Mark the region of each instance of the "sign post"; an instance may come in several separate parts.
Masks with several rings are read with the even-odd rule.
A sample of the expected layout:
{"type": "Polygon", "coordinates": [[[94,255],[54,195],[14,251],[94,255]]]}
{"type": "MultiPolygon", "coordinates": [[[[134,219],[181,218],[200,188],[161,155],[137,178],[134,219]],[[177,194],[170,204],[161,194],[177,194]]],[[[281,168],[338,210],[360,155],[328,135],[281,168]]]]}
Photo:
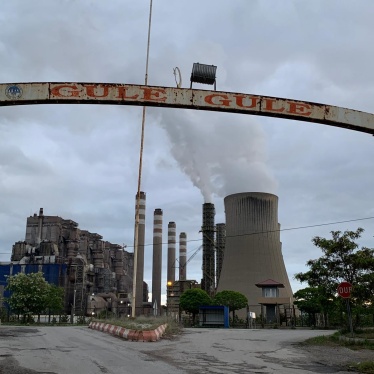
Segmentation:
{"type": "Polygon", "coordinates": [[[349,298],[351,297],[351,293],[353,288],[352,284],[348,282],[343,282],[338,285],[337,291],[340,297],[347,299],[346,300],[347,310],[350,328],[351,335],[353,336],[353,329],[351,312],[349,298]]]}

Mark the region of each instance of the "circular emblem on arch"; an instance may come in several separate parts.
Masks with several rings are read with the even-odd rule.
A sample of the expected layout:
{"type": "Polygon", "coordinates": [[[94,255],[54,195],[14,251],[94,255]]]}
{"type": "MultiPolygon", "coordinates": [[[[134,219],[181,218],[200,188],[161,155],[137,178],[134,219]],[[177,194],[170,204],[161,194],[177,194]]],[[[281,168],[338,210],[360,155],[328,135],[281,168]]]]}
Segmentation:
{"type": "Polygon", "coordinates": [[[8,85],[5,90],[5,92],[6,96],[10,99],[17,99],[21,98],[23,92],[21,87],[13,84],[14,85],[8,85]]]}

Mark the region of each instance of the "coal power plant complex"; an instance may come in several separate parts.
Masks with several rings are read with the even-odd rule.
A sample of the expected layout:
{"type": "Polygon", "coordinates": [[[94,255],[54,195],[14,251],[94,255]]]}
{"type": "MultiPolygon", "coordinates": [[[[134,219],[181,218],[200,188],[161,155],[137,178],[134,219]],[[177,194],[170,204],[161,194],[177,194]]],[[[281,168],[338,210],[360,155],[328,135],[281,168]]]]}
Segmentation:
{"type": "Polygon", "coordinates": [[[211,203],[202,203],[202,218],[195,224],[201,233],[202,245],[188,256],[188,232],[177,232],[177,222],[163,222],[163,211],[160,207],[153,211],[153,228],[146,227],[146,194],[142,192],[135,199],[135,225],[136,249],[131,253],[123,246],[105,241],[100,234],[80,229],[74,220],[45,215],[42,207],[37,214],[27,217],[25,239],[14,243],[9,263],[0,263],[0,297],[8,296],[5,289],[7,276],[41,271],[47,281],[64,289],[64,313],[73,316],[95,316],[109,313],[117,316],[146,315],[159,316],[167,314],[180,319],[179,299],[185,290],[193,288],[202,288],[212,297],[219,291],[238,291],[249,299],[247,308],[236,312],[240,318],[261,316],[267,322],[277,322],[281,312],[286,321],[293,316],[293,296],[283,257],[278,218],[278,197],[272,194],[259,192],[246,192],[229,195],[224,198],[225,222],[215,223],[215,206],[211,203]],[[188,263],[199,253],[202,259],[202,279],[190,279],[188,275],[188,263]],[[145,277],[152,280],[150,296],[148,284],[144,280],[144,258],[152,259],[152,274],[145,277]],[[153,231],[153,246],[145,246],[146,230],[153,231]],[[163,263],[163,252],[167,261],[163,263]]]}

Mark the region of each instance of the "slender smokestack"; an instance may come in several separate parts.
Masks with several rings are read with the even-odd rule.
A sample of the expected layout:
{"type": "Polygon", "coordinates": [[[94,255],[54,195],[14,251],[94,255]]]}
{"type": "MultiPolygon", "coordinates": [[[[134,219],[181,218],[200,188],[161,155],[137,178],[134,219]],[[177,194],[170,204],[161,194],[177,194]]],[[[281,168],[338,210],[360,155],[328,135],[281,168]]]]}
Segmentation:
{"type": "Polygon", "coordinates": [[[186,280],[186,233],[182,232],[179,237],[179,280],[181,281],[186,280]]]}
{"type": "MultiPolygon", "coordinates": [[[[145,221],[146,199],[146,195],[144,192],[140,192],[139,207],[139,214],[138,237],[137,260],[137,265],[136,274],[136,278],[135,311],[135,315],[141,315],[143,312],[143,291],[144,269],[144,253],[145,231],[145,221]]],[[[135,207],[135,213],[136,211],[138,194],[136,194],[135,207]]]]}
{"type": "Polygon", "coordinates": [[[167,282],[174,282],[175,280],[175,272],[176,250],[176,226],[175,222],[169,222],[168,227],[168,252],[167,273],[167,282]]]}
{"type": "Polygon", "coordinates": [[[203,203],[203,219],[202,230],[203,238],[203,262],[202,266],[203,270],[203,275],[201,287],[204,290],[210,295],[213,295],[215,288],[215,241],[214,243],[215,225],[214,221],[215,215],[215,211],[214,204],[210,203],[203,203]]]}
{"type": "Polygon", "coordinates": [[[217,286],[218,286],[224,255],[226,239],[226,225],[223,223],[218,223],[216,226],[216,278],[217,286]]]}
{"type": "Polygon", "coordinates": [[[42,233],[43,219],[44,215],[43,212],[43,208],[40,208],[39,212],[38,221],[38,229],[37,244],[40,244],[42,240],[42,233]]]}
{"type": "Polygon", "coordinates": [[[153,312],[157,315],[161,315],[161,287],[162,265],[162,232],[163,214],[162,209],[155,209],[154,214],[153,240],[153,248],[152,283],[152,307],[157,309],[153,312]]]}

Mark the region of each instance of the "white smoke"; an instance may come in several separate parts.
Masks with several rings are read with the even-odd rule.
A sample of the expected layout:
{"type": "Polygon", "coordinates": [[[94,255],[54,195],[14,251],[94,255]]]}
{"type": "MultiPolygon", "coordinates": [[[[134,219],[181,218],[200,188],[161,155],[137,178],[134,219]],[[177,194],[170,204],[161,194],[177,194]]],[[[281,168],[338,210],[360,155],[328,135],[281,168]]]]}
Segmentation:
{"type": "Polygon", "coordinates": [[[183,172],[188,175],[195,186],[199,188],[206,202],[212,202],[213,195],[224,197],[233,193],[252,191],[267,192],[274,193],[276,188],[277,184],[266,164],[266,144],[264,134],[260,126],[255,123],[251,117],[239,115],[220,113],[169,110],[161,110],[160,124],[166,131],[171,142],[171,152],[183,172]]]}

